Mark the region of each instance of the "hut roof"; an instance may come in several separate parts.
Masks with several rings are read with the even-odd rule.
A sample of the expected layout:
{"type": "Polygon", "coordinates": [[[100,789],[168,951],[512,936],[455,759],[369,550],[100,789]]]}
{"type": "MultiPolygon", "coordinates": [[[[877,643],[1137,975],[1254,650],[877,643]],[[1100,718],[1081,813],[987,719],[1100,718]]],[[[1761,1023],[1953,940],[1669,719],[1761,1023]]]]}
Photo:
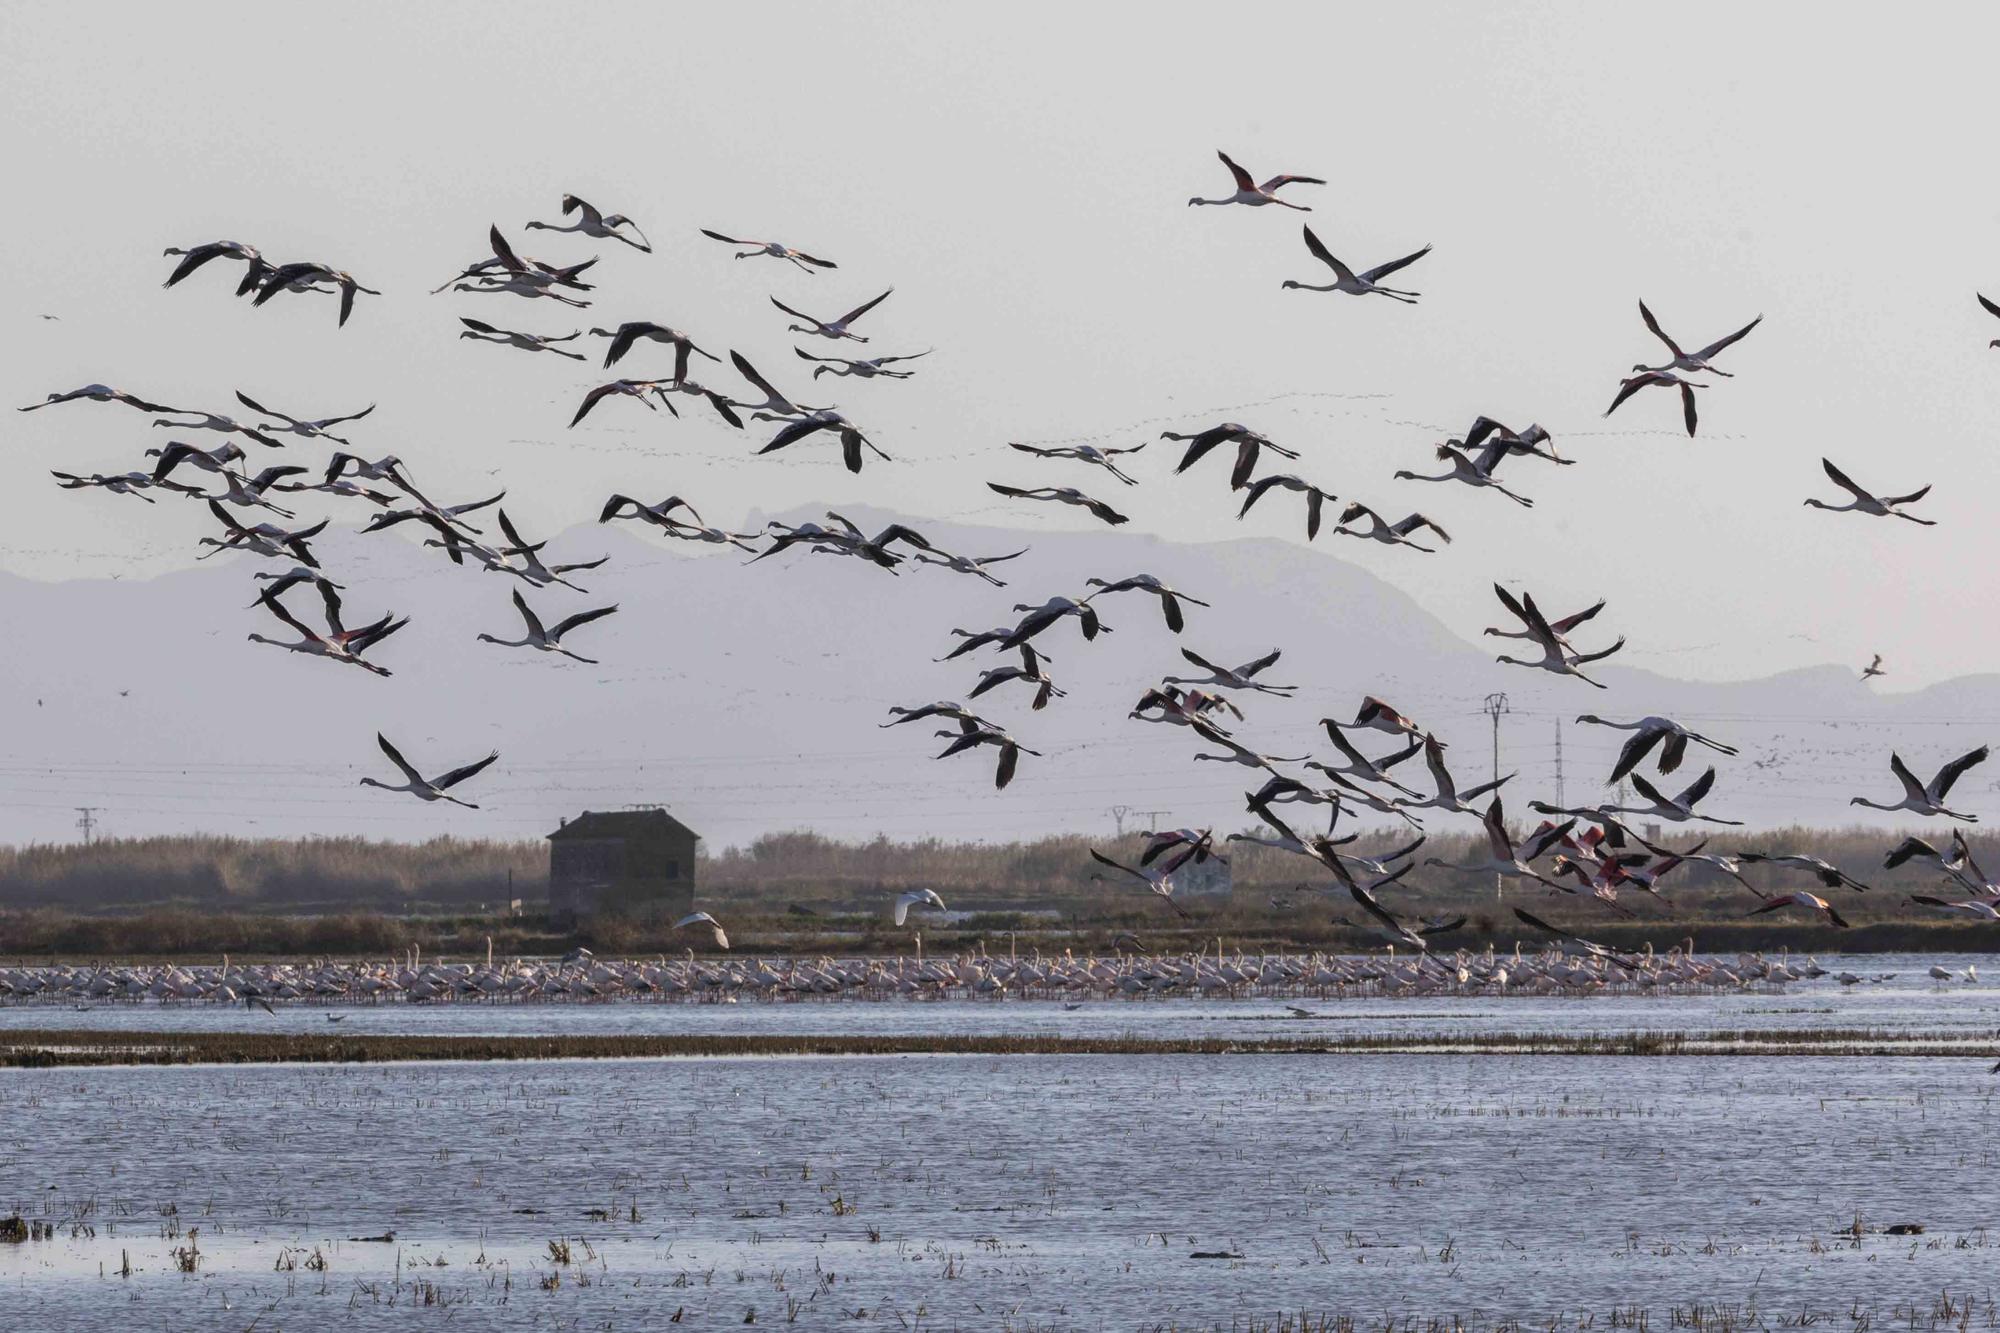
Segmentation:
{"type": "Polygon", "coordinates": [[[700,836],[662,808],[639,810],[599,812],[586,811],[546,836],[551,840],[569,839],[622,838],[683,835],[696,840],[700,836]]]}

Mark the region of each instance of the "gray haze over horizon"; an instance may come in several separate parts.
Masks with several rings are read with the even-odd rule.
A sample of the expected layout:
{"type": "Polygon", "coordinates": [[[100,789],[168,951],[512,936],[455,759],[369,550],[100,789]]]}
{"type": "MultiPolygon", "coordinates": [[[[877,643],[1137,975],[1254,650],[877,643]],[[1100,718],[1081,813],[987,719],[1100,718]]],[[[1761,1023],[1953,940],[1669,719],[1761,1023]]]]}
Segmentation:
{"type": "MultiPolygon", "coordinates": [[[[437,5],[320,8],[309,25],[262,6],[13,6],[0,11],[0,166],[16,184],[11,298],[0,318],[0,393],[14,406],[98,380],[165,402],[238,415],[233,389],[303,417],[381,406],[351,430],[359,454],[399,453],[433,496],[458,501],[509,487],[508,512],[538,537],[590,522],[608,492],[693,498],[712,522],[833,503],[995,528],[1081,532],[1091,520],[998,501],[984,481],[1083,486],[1133,515],[1129,530],[1192,543],[1304,536],[1294,498],[1274,494],[1240,524],[1218,460],[1173,478],[1167,444],[1138,456],[1139,488],[1004,450],[1005,440],[1137,442],[1235,417],[1305,455],[1280,465],[1395,516],[1420,508],[1458,539],[1436,557],[1321,536],[1316,546],[1405,593],[1463,641],[1494,620],[1496,578],[1565,610],[1607,596],[1601,628],[1630,638],[1619,664],[1693,682],[1734,681],[1884,653],[1897,692],[1989,670],[2000,636],[1971,579],[1993,565],[1997,543],[1977,497],[1996,480],[1986,429],[2000,408],[2000,327],[1972,298],[2000,288],[2000,187],[1964,151],[1984,118],[1993,14],[1922,8],[1864,19],[1697,4],[1659,15],[1591,6],[1148,8],[1145,18],[1075,6],[694,9],[437,5]],[[850,478],[824,443],[752,458],[765,433],[608,401],[574,432],[563,427],[588,386],[667,365],[643,346],[615,371],[456,340],[459,314],[545,334],[654,318],[746,355],[795,398],[840,404],[896,459],[850,478]],[[375,288],[340,330],[329,299],[285,296],[256,311],[229,295],[239,268],[218,262],[169,292],[161,248],[224,238],[344,267],[375,288]],[[1546,424],[1575,468],[1512,459],[1502,476],[1538,503],[1390,479],[1479,414],[1546,424]],[[769,296],[829,316],[893,286],[861,355],[936,350],[907,382],[811,381],[769,296]],[[1664,359],[1636,315],[1641,296],[1687,346],[1766,317],[1728,356],[1689,441],[1672,394],[1647,390],[1606,421],[1599,415],[1633,362],[1664,359]],[[593,308],[426,291],[483,253],[490,222],[528,253],[565,263],[598,254],[593,308]],[[1357,268],[1436,244],[1404,277],[1421,305],[1279,290],[1283,278],[1320,279],[1298,236],[1301,219],[1357,268]],[[1919,509],[1937,528],[1813,512],[1821,454],[1883,492],[1937,484],[1919,509]],[[658,253],[522,228],[569,191],[636,218],[658,253]],[[1282,171],[1329,178],[1287,193],[1315,211],[1185,208],[1227,189],[1220,147],[1260,178],[1282,171]],[[781,240],[841,263],[812,277],[770,259],[737,261],[696,228],[781,240]]],[[[0,489],[0,571],[44,583],[150,579],[188,568],[210,523],[200,506],[55,491],[45,469],[121,472],[176,435],[117,405],[77,404],[7,419],[11,485],[0,489]]],[[[252,615],[131,644],[133,670],[280,678],[307,710],[334,669],[242,643],[252,615]]],[[[292,745],[284,717],[195,734],[190,762],[220,767],[292,745]]],[[[436,646],[428,663],[393,640],[381,699],[484,645],[436,646]]],[[[566,704],[554,686],[503,708],[546,735],[566,704]]],[[[78,754],[15,754],[16,762],[117,763],[115,729],[78,754]]],[[[504,590],[472,581],[480,626],[512,632],[504,590]]],[[[857,592],[856,614],[891,615],[910,578],[857,592]]],[[[681,707],[730,708],[729,681],[686,682],[681,707]]],[[[6,834],[52,841],[70,830],[54,809],[6,834]]],[[[1017,583],[1018,601],[1077,590],[1057,572],[1017,583]]],[[[1343,609],[1300,587],[1294,613],[1337,623],[1343,609]]],[[[356,761],[378,722],[357,712],[340,766],[356,761]]],[[[814,825],[813,795],[799,790],[778,826],[814,825]]],[[[455,762],[484,752],[485,733],[439,740],[455,762]]],[[[1886,797],[1888,732],[1861,790],[1886,797]]],[[[266,461],[324,462],[327,445],[302,441],[266,461]]],[[[1282,622],[1244,643],[1241,658],[1297,636],[1282,622]]],[[[1493,665],[1488,690],[1522,691],[1528,673],[1493,665]]],[[[633,606],[615,565],[588,586],[633,606]]],[[[1451,734],[1473,751],[1485,720],[1458,716],[1451,734]]],[[[1007,705],[1019,734],[1063,724],[1007,705]]],[[[1061,667],[1087,669],[1086,650],[1065,632],[1061,667]]],[[[735,377],[701,362],[693,374],[731,392],[735,377]]],[[[2000,715],[1967,714],[1968,745],[2000,715]]],[[[1931,726],[1905,752],[1949,747],[1931,726]]],[[[1231,806],[1179,813],[1234,825],[1231,806]]],[[[955,772],[968,810],[981,773],[955,772]]],[[[939,776],[912,742],[912,776],[939,776]]],[[[1581,686],[1561,706],[1600,707],[1581,686]]]]}

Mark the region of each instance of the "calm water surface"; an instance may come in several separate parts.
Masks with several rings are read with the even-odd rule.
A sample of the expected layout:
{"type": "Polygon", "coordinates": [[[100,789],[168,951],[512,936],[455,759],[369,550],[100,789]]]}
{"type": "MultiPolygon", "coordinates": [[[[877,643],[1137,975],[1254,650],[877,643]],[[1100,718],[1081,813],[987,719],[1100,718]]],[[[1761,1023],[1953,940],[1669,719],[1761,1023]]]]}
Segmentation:
{"type": "MultiPolygon", "coordinates": [[[[0,1071],[0,1209],[59,1223],[57,1239],[0,1246],[0,1305],[8,1328],[311,1329],[645,1329],[681,1325],[1003,1329],[1234,1328],[1299,1310],[1351,1313],[1372,1328],[1386,1315],[1598,1322],[1635,1305],[1659,1320],[1692,1301],[1755,1305],[1772,1324],[1809,1312],[1931,1311],[1943,1291],[1973,1301],[1973,1328],[1992,1325],[2000,1203],[1995,1087],[1983,1061],[1951,1058],[1157,1057],[939,1057],[0,1071]],[[1865,1228],[1920,1222],[1923,1236],[1843,1235],[1859,1215],[1865,1228]],[[199,1256],[184,1274],[171,1256],[191,1236],[199,1256]],[[570,1264],[552,1258],[549,1241],[569,1241],[570,1264]]],[[[908,1022],[976,1006],[786,1006],[785,1016],[886,1012],[908,1022]]],[[[620,1017],[741,1022],[753,1012],[624,1007],[620,1017]]],[[[1126,1025],[1167,1006],[1122,1006],[1126,1025]]]]}

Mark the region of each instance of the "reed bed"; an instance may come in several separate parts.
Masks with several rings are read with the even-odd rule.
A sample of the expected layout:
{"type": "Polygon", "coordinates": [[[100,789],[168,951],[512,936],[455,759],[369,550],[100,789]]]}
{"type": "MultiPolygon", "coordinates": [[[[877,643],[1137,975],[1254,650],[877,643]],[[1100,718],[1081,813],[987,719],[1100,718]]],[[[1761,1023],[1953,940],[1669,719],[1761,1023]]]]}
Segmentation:
{"type": "Polygon", "coordinates": [[[198,834],[182,836],[103,840],[87,844],[36,845],[0,848],[0,902],[11,906],[126,907],[182,902],[296,911],[310,908],[404,910],[417,903],[504,906],[510,881],[539,893],[546,880],[547,856],[545,843],[437,838],[414,844],[353,837],[256,839],[198,834]]]}
{"type": "MultiPolygon", "coordinates": [[[[251,839],[197,835],[0,848],[0,908],[130,912],[178,905],[264,913],[381,913],[503,911],[512,897],[536,907],[544,900],[548,862],[546,842],[438,838],[411,844],[362,838],[251,839]]],[[[807,915],[876,910],[884,897],[910,888],[932,888],[966,909],[1090,914],[1120,900],[1091,878],[1090,847],[1131,854],[1142,842],[1137,835],[1061,835],[1008,843],[872,839],[845,841],[801,831],[773,834],[701,858],[697,873],[705,894],[743,914],[807,915]]],[[[1794,827],[1717,836],[1716,847],[1757,851],[1811,850],[1886,892],[1855,899],[1856,912],[1897,914],[1907,893],[1936,887],[1937,874],[1915,862],[1887,872],[1881,858],[1894,837],[1878,829],[1794,827]]],[[[1269,848],[1239,843],[1229,847],[1237,905],[1259,907],[1320,879],[1310,862],[1269,848]]],[[[1740,886],[1702,865],[1676,870],[1667,890],[1679,913],[1695,917],[1738,918],[1748,900],[1740,886]]],[[[1478,898],[1476,879],[1420,868],[1406,882],[1402,900],[1420,905],[1478,898]]],[[[1484,844],[1470,828],[1435,828],[1423,855],[1459,861],[1484,844]]],[[[1761,867],[1752,879],[1772,891],[1813,886],[1808,875],[1761,867]]],[[[2000,862],[2000,838],[1973,836],[1975,854],[2000,862]]],[[[1385,831],[1362,844],[1382,847],[1407,840],[1403,833],[1385,831]]],[[[1658,904],[1632,893],[1635,910],[1657,916],[1658,904]]],[[[1667,840],[1681,844],[1685,830],[1666,830],[1667,840]]]]}

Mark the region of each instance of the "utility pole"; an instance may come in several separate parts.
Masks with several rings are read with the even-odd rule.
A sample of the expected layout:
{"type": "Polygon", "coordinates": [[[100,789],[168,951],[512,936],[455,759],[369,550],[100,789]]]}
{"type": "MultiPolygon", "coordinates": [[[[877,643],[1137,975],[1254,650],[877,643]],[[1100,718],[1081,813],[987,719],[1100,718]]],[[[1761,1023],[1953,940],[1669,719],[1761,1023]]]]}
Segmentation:
{"type": "Polygon", "coordinates": [[[80,817],[74,825],[81,830],[83,843],[89,846],[92,842],[92,835],[97,822],[94,818],[95,812],[103,807],[76,807],[80,817]]]}
{"type": "Polygon", "coordinates": [[[1500,751],[1500,719],[1502,715],[1511,711],[1507,695],[1503,692],[1497,692],[1485,696],[1483,709],[1492,720],[1492,781],[1499,781],[1500,751]]]}
{"type": "Polygon", "coordinates": [[[1147,831],[1150,832],[1158,829],[1160,818],[1172,812],[1164,810],[1150,810],[1133,812],[1145,816],[1147,831]]]}
{"type": "Polygon", "coordinates": [[[1555,747],[1554,751],[1555,769],[1555,783],[1557,798],[1556,804],[1560,807],[1566,806],[1566,799],[1564,785],[1562,742],[1562,724],[1559,716],[1555,721],[1555,747]]]}
{"type": "Polygon", "coordinates": [[[1127,814],[1131,812],[1131,807],[1119,804],[1109,808],[1109,813],[1113,816],[1116,826],[1117,836],[1122,839],[1124,832],[1124,821],[1127,814]]]}
{"type": "MultiPolygon", "coordinates": [[[[1503,692],[1496,692],[1485,696],[1484,711],[1490,716],[1492,725],[1492,780],[1496,785],[1500,779],[1500,717],[1510,711],[1508,696],[1503,692]]],[[[1504,898],[1504,878],[1496,873],[1495,878],[1495,890],[1496,900],[1504,898]]]]}

